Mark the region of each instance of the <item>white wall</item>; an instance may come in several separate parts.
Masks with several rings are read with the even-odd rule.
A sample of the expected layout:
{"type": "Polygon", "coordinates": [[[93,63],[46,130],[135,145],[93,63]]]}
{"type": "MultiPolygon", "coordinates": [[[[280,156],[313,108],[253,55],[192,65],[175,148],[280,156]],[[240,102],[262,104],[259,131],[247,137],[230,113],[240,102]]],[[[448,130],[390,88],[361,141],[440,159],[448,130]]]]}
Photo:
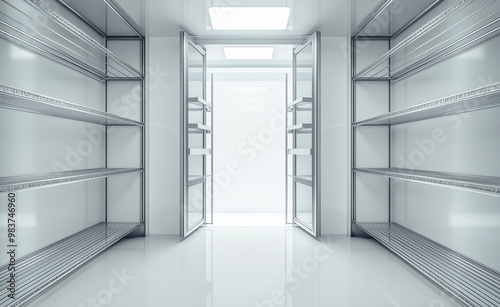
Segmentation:
{"type": "Polygon", "coordinates": [[[347,234],[350,208],[349,199],[349,182],[350,163],[348,159],[350,145],[348,135],[350,129],[349,106],[350,71],[349,62],[349,53],[344,48],[349,45],[348,39],[340,37],[323,37],[321,52],[321,226],[323,235],[332,234],[347,234]]]}
{"type": "Polygon", "coordinates": [[[148,73],[149,139],[149,163],[148,167],[149,189],[149,203],[148,224],[149,234],[179,234],[180,204],[180,117],[180,37],[148,37],[148,73]]]}

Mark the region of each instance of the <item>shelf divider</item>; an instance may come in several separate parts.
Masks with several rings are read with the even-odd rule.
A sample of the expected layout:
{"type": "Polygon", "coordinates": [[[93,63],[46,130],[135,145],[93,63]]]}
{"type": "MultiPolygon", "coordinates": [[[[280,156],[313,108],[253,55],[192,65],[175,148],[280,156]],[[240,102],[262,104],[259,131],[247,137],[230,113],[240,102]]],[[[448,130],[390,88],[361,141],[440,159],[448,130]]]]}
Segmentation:
{"type": "Polygon", "coordinates": [[[445,290],[450,295],[465,306],[500,306],[500,273],[419,234],[395,223],[367,223],[355,222],[355,224],[373,238],[438,286],[445,290]]]}
{"type": "Polygon", "coordinates": [[[60,172],[56,173],[50,173],[4,177],[0,177],[0,194],[23,190],[33,189],[64,184],[79,182],[103,178],[107,178],[113,176],[131,173],[143,172],[143,169],[139,168],[98,168],[96,169],[90,169],[60,172]]]}
{"type": "Polygon", "coordinates": [[[192,124],[188,124],[188,128],[193,130],[202,131],[200,132],[204,131],[208,133],[212,132],[211,131],[211,127],[202,124],[194,123],[192,124]]]}
{"type": "Polygon", "coordinates": [[[199,97],[189,97],[188,99],[188,103],[189,103],[199,106],[205,107],[210,110],[211,110],[212,106],[206,101],[203,98],[199,97]]]}
{"type": "Polygon", "coordinates": [[[33,113],[62,118],[103,125],[130,126],[143,126],[143,123],[118,116],[83,106],[59,100],[49,97],[26,91],[0,84],[0,107],[26,112],[33,113]]]}
{"type": "Polygon", "coordinates": [[[308,175],[307,176],[303,175],[304,176],[298,176],[288,175],[288,177],[292,178],[294,181],[305,185],[310,186],[312,187],[313,183],[312,178],[312,176],[308,175]]]}
{"type": "Polygon", "coordinates": [[[288,108],[293,108],[291,107],[298,106],[296,107],[303,105],[312,103],[312,97],[301,97],[288,104],[288,108]]]}
{"type": "Polygon", "coordinates": [[[394,125],[407,123],[444,116],[480,110],[500,106],[500,83],[493,84],[432,101],[389,113],[383,115],[360,121],[355,123],[354,126],[366,126],[389,125],[394,125]]]}
{"type": "Polygon", "coordinates": [[[371,174],[391,178],[428,184],[445,186],[472,191],[500,196],[500,177],[482,176],[440,172],[420,170],[415,170],[396,168],[354,168],[355,172],[371,174]]]}
{"type": "Polygon", "coordinates": [[[292,126],[287,127],[287,131],[290,133],[294,131],[302,131],[307,130],[311,131],[312,129],[312,124],[308,123],[301,123],[303,124],[299,124],[292,126]]]}
{"type": "MultiPolygon", "coordinates": [[[[142,223],[99,223],[52,244],[38,251],[29,254],[16,260],[16,299],[12,300],[7,296],[10,292],[4,286],[0,291],[0,305],[8,307],[14,306],[25,305],[37,297],[43,292],[75,271],[142,225],[142,223]]],[[[6,265],[0,268],[2,280],[7,280],[7,275],[9,272],[6,265]]]]}

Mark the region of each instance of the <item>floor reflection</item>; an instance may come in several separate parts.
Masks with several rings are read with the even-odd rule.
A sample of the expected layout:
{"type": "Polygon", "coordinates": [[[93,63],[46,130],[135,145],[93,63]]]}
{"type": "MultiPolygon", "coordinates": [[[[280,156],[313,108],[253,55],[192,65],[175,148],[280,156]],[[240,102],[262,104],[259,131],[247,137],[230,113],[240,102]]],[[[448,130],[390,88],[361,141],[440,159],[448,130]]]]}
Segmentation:
{"type": "Polygon", "coordinates": [[[232,307],[264,307],[283,306],[287,307],[352,306],[413,306],[417,307],[459,306],[437,288],[373,240],[343,236],[326,236],[318,241],[297,228],[203,228],[181,242],[176,236],[152,236],[125,240],[104,253],[35,301],[29,306],[76,306],[121,306],[232,307]]]}

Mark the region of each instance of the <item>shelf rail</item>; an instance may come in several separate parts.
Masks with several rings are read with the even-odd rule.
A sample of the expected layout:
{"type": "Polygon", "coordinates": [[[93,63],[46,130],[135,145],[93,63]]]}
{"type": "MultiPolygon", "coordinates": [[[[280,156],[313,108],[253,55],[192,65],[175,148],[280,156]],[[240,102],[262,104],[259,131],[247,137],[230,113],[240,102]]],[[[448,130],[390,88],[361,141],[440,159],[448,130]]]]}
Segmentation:
{"type": "Polygon", "coordinates": [[[500,106],[500,83],[494,83],[489,85],[463,92],[414,106],[364,120],[354,123],[354,126],[366,126],[389,125],[394,125],[429,119],[437,117],[476,111],[489,108],[500,106]]]}
{"type": "Polygon", "coordinates": [[[79,182],[103,178],[131,173],[143,172],[143,169],[139,168],[133,168],[129,169],[125,168],[98,168],[94,169],[90,169],[41,174],[0,177],[0,194],[23,190],[40,188],[42,187],[58,185],[79,182]]]}
{"type": "Polygon", "coordinates": [[[355,74],[354,81],[385,78],[391,80],[397,80],[420,70],[459,51],[474,45],[498,34],[500,30],[500,4],[495,0],[461,0],[456,3],[428,22],[411,34],[373,62],[355,74]],[[439,27],[446,23],[453,24],[445,29],[439,27]]]}
{"type": "Polygon", "coordinates": [[[428,184],[446,186],[459,189],[471,190],[476,192],[500,196],[500,177],[486,176],[441,172],[421,170],[416,170],[396,168],[355,168],[354,172],[366,173],[391,178],[428,184]]]}
{"type": "Polygon", "coordinates": [[[138,126],[143,126],[143,123],[125,118],[106,112],[101,111],[45,96],[39,94],[0,84],[0,107],[21,111],[56,117],[103,125],[138,126]]]}

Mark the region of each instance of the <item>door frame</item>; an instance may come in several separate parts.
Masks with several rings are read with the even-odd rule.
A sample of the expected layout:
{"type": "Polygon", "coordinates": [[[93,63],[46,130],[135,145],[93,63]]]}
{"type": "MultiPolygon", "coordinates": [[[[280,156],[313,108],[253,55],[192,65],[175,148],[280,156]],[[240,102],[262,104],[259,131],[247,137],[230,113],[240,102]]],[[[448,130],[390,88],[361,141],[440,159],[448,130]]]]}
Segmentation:
{"type": "MultiPolygon", "coordinates": [[[[203,61],[203,95],[202,99],[206,101],[206,51],[203,47],[198,45],[186,32],[180,31],[180,55],[181,59],[180,64],[180,69],[181,85],[180,83],[181,94],[180,99],[181,103],[180,112],[181,110],[180,123],[181,134],[180,143],[180,167],[181,165],[180,175],[180,238],[186,238],[202,226],[206,224],[207,210],[206,211],[207,189],[208,179],[213,180],[210,172],[210,177],[206,176],[206,163],[205,158],[203,164],[203,175],[205,178],[203,190],[202,209],[202,218],[189,228],[188,211],[189,206],[188,202],[189,176],[189,157],[190,153],[189,144],[189,87],[188,73],[189,63],[188,53],[190,45],[198,51],[202,55],[203,61]]],[[[206,140],[204,137],[203,142],[203,147],[206,148],[206,140]]],[[[207,112],[204,105],[202,107],[204,113],[207,112]]],[[[209,187],[213,187],[212,182],[209,187]]]]}
{"type": "MultiPolygon", "coordinates": [[[[292,184],[293,188],[292,195],[293,210],[292,211],[294,224],[306,232],[315,237],[321,237],[321,186],[320,182],[321,177],[320,158],[321,156],[320,127],[320,98],[321,88],[320,83],[321,37],[321,33],[317,31],[301,44],[293,49],[293,101],[297,100],[297,74],[296,55],[310,44],[312,48],[313,63],[312,64],[312,144],[312,206],[312,224],[310,229],[308,225],[297,218],[296,190],[295,189],[296,182],[292,179],[292,184]]],[[[288,122],[288,106],[287,108],[287,124],[288,122]]],[[[295,164],[293,167],[295,173],[295,164]]]]}

